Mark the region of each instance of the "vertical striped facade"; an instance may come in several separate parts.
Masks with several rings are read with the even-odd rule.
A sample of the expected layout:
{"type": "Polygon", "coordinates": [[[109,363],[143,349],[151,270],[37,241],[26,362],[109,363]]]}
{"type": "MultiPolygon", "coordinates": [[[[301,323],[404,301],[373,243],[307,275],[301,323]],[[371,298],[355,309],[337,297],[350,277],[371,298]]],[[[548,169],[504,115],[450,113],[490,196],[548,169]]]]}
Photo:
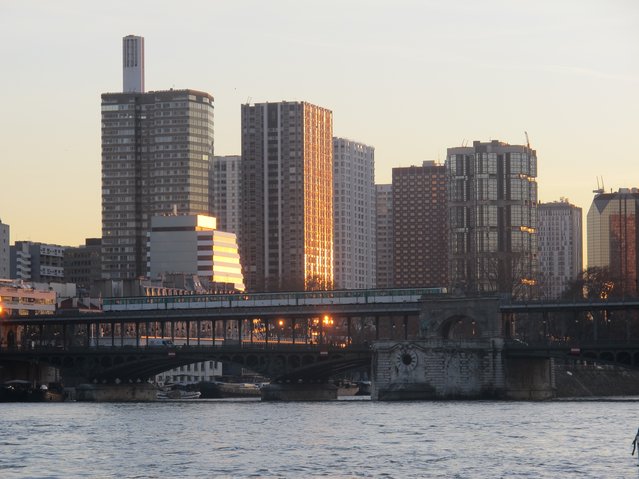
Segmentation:
{"type": "Polygon", "coordinates": [[[333,174],[332,111],[304,102],[279,102],[242,106],[241,207],[240,244],[244,275],[249,291],[294,291],[333,288],[333,174]]]}

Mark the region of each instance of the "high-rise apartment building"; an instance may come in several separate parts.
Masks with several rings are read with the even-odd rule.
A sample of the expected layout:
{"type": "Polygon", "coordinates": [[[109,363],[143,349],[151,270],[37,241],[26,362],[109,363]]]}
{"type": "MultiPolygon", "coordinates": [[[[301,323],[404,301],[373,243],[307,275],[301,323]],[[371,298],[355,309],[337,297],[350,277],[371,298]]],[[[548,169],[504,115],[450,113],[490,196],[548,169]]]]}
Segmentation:
{"type": "Polygon", "coordinates": [[[453,289],[469,293],[496,292],[507,293],[517,297],[530,297],[535,289],[537,269],[537,161],[536,152],[527,146],[512,145],[494,140],[486,143],[475,141],[472,147],[448,148],[446,164],[449,187],[449,265],[450,283],[453,289]]]}
{"type": "Polygon", "coordinates": [[[559,298],[571,282],[575,280],[583,268],[582,241],[582,209],[564,199],[560,201],[538,204],[538,214],[539,228],[538,232],[539,272],[540,291],[544,298],[551,299],[559,298]]]}
{"type": "Polygon", "coordinates": [[[17,241],[10,248],[10,275],[11,279],[19,279],[24,281],[39,282],[62,282],[64,277],[64,257],[65,247],[58,245],[39,243],[28,241],[17,241]]]}
{"type": "Polygon", "coordinates": [[[244,276],[248,289],[252,291],[264,291],[330,289],[333,285],[333,175],[332,111],[304,102],[278,102],[242,106],[242,180],[241,184],[242,204],[241,228],[239,237],[244,276]]]}
{"type": "Polygon", "coordinates": [[[374,172],[374,147],[342,138],[333,138],[333,166],[334,249],[334,289],[369,289],[375,286],[376,253],[375,232],[375,195],[374,172]]]}
{"type": "Polygon", "coordinates": [[[230,232],[238,235],[240,226],[240,183],[241,179],[240,175],[241,159],[240,155],[234,155],[230,156],[214,156],[210,172],[210,187],[211,215],[217,219],[217,225],[220,230],[230,232]]]}
{"type": "Polygon", "coordinates": [[[10,226],[6,224],[3,224],[0,219],[0,279],[10,279],[10,226]]]}
{"type": "Polygon", "coordinates": [[[421,167],[416,166],[393,168],[392,175],[393,215],[394,287],[443,287],[447,285],[447,240],[446,221],[447,217],[446,196],[446,171],[444,166],[431,161],[424,161],[421,167]]]}
{"type": "Polygon", "coordinates": [[[129,35],[123,38],[123,92],[128,93],[134,92],[137,93],[144,93],[145,89],[144,80],[144,38],[140,36],[129,35]]]}
{"type": "Polygon", "coordinates": [[[375,185],[376,193],[376,204],[375,208],[376,212],[376,279],[375,288],[392,288],[394,285],[394,258],[393,209],[392,184],[379,184],[375,185]]]}
{"type": "Polygon", "coordinates": [[[213,152],[213,97],[204,92],[193,90],[170,90],[144,93],[106,93],[102,95],[102,275],[104,279],[124,279],[140,277],[146,275],[146,243],[151,217],[176,210],[180,214],[209,214],[209,167],[213,152]]]}
{"type": "Polygon", "coordinates": [[[613,294],[620,296],[627,295],[634,296],[639,293],[639,233],[638,229],[639,221],[639,188],[623,188],[615,193],[598,193],[594,198],[587,216],[588,260],[588,267],[596,267],[607,268],[614,285],[613,294]]]}

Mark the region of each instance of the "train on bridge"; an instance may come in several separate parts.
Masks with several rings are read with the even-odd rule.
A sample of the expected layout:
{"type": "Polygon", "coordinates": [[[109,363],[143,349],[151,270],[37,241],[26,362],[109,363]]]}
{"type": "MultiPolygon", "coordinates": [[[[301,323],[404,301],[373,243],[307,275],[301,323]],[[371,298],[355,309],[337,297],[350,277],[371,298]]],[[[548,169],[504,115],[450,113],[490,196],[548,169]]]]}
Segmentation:
{"type": "Polygon", "coordinates": [[[415,302],[427,297],[446,294],[447,288],[407,288],[400,289],[343,290],[300,292],[270,293],[189,295],[179,296],[157,296],[114,298],[104,298],[103,303],[103,311],[109,311],[177,310],[182,309],[272,307],[289,306],[312,306],[338,304],[369,304],[415,302]]]}

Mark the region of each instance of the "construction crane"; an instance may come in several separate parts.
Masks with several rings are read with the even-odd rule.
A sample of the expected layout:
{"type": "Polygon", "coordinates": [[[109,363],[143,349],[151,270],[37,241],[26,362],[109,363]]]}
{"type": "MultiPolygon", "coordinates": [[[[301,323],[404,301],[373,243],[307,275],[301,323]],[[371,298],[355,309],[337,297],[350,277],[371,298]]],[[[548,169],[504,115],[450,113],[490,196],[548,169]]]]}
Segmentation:
{"type": "Polygon", "coordinates": [[[531,149],[530,148],[530,144],[529,137],[527,131],[523,132],[525,133],[527,148],[531,149]]]}

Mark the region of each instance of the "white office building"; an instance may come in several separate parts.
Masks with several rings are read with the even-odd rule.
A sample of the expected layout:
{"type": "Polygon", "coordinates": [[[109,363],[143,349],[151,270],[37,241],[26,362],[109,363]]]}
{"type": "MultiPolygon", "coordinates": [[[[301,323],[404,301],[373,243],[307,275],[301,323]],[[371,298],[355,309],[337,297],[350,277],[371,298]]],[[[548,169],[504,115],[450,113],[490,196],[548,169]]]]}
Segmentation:
{"type": "Polygon", "coordinates": [[[216,218],[203,215],[186,215],[182,216],[154,216],[151,220],[151,228],[148,245],[148,274],[152,279],[166,274],[179,273],[197,275],[206,289],[244,291],[244,285],[236,236],[235,234],[216,230],[216,218]]]}
{"type": "Polygon", "coordinates": [[[539,228],[538,233],[540,283],[542,296],[546,299],[554,299],[559,298],[570,282],[576,279],[583,267],[582,240],[583,235],[582,224],[582,209],[569,203],[566,199],[556,202],[539,204],[538,209],[539,228]]]}
{"type": "Polygon", "coordinates": [[[204,361],[200,362],[178,367],[160,374],[155,377],[155,382],[162,385],[171,383],[178,384],[194,384],[205,381],[212,382],[216,380],[216,376],[222,376],[223,372],[223,363],[216,361],[204,361]]]}
{"type": "Polygon", "coordinates": [[[375,209],[376,200],[374,178],[374,147],[342,138],[333,138],[333,184],[334,198],[333,202],[334,222],[334,280],[336,289],[366,289],[375,287],[376,272],[375,209]]]}

